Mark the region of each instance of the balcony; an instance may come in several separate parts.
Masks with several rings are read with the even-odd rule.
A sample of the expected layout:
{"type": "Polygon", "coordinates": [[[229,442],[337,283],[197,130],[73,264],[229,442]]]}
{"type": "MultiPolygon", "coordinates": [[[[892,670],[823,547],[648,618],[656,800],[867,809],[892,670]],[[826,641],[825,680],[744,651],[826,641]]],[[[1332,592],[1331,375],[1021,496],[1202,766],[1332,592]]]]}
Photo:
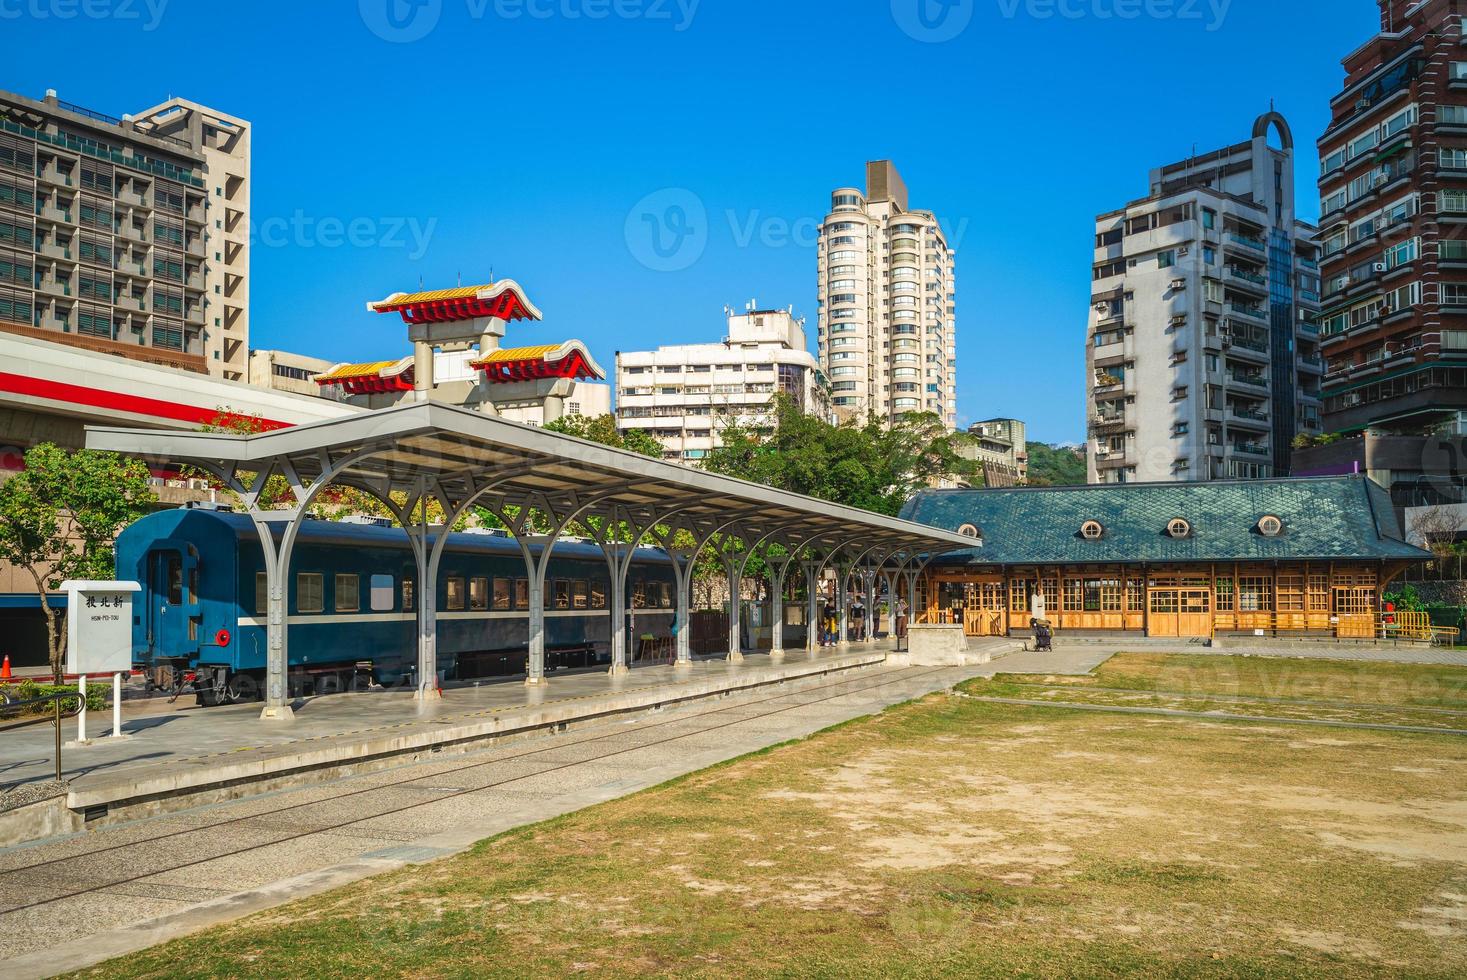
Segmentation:
{"type": "Polygon", "coordinates": [[[1266,335],[1258,334],[1251,331],[1234,330],[1224,338],[1226,345],[1233,348],[1240,348],[1262,354],[1267,354],[1270,348],[1266,335]]]}
{"type": "Polygon", "coordinates": [[[1227,375],[1233,384],[1243,385],[1263,389],[1267,389],[1268,383],[1264,375],[1260,373],[1254,374],[1238,372],[1231,372],[1227,375]]]}
{"type": "Polygon", "coordinates": [[[1231,301],[1225,304],[1228,311],[1232,313],[1261,321],[1267,321],[1267,312],[1263,307],[1245,305],[1231,301]]]}
{"type": "Polygon", "coordinates": [[[1229,232],[1226,236],[1226,243],[1240,246],[1260,252],[1267,252],[1267,247],[1265,242],[1257,238],[1235,232],[1229,232]]]}
{"type": "Polygon", "coordinates": [[[1266,413],[1257,410],[1235,406],[1231,409],[1230,414],[1235,424],[1267,430],[1270,428],[1269,417],[1266,413]]]}
{"type": "Polygon", "coordinates": [[[1096,431],[1108,431],[1124,427],[1126,423],[1125,413],[1111,414],[1101,413],[1091,418],[1091,430],[1096,431]]]}
{"type": "Polygon", "coordinates": [[[1258,292],[1266,292],[1267,278],[1256,272],[1234,265],[1229,265],[1224,268],[1229,279],[1238,280],[1251,286],[1256,287],[1258,292]]]}
{"type": "Polygon", "coordinates": [[[1258,442],[1233,442],[1231,446],[1232,451],[1237,454],[1268,457],[1272,454],[1266,444],[1258,442]]]}

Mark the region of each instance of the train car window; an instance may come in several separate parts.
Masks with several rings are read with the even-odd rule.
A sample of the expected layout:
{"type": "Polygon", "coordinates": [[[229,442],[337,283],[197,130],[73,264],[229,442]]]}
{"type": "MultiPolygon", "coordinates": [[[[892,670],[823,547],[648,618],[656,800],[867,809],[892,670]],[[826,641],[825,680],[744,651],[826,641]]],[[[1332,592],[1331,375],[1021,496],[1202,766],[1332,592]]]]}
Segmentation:
{"type": "Polygon", "coordinates": [[[633,609],[647,608],[647,583],[643,580],[639,580],[634,583],[633,590],[633,609]]]}
{"type": "Polygon", "coordinates": [[[559,610],[567,610],[571,608],[571,583],[566,580],[556,580],[554,584],[555,602],[555,608],[559,610]]]}
{"type": "Polygon", "coordinates": [[[334,576],[334,607],[336,612],[340,613],[360,611],[360,586],[358,574],[340,573],[334,576]]]}
{"type": "Polygon", "coordinates": [[[515,608],[519,610],[529,610],[529,584],[527,579],[514,579],[515,597],[515,608]]]}
{"type": "Polygon", "coordinates": [[[199,570],[197,564],[189,569],[188,582],[188,601],[192,604],[197,604],[199,600],[198,586],[199,582],[199,570]]]}
{"type": "Polygon", "coordinates": [[[370,591],[370,609],[375,612],[391,612],[394,605],[394,576],[382,574],[375,574],[370,577],[369,583],[370,591]]]}
{"type": "Polygon", "coordinates": [[[493,581],[493,610],[510,611],[512,602],[511,587],[511,582],[509,578],[496,577],[493,581]]]}
{"type": "Polygon", "coordinates": [[[659,608],[671,608],[673,605],[671,587],[669,583],[664,582],[659,584],[659,608]]]}
{"type": "Polygon", "coordinates": [[[411,578],[404,578],[402,582],[402,609],[405,613],[414,611],[415,603],[415,580],[411,578]]]}
{"type": "Polygon", "coordinates": [[[584,580],[576,580],[572,586],[572,591],[573,607],[576,609],[584,609],[588,608],[588,583],[584,580]]]}
{"type": "Polygon", "coordinates": [[[593,580],[590,585],[591,601],[591,608],[596,609],[603,609],[607,608],[606,585],[604,582],[593,580]]]}
{"type": "Polygon", "coordinates": [[[167,579],[168,601],[171,605],[183,605],[183,594],[182,560],[181,556],[170,556],[167,561],[167,579]]]}
{"type": "Polygon", "coordinates": [[[268,614],[268,574],[262,571],[255,574],[255,609],[256,615],[263,616],[268,614]]]}
{"type": "Polygon", "coordinates": [[[488,610],[488,579],[484,577],[472,577],[469,582],[469,609],[474,610],[488,610]]]}
{"type": "Polygon", "coordinates": [[[322,573],[298,573],[296,579],[296,596],[297,612],[302,613],[319,613],[324,611],[324,579],[322,573]]]}
{"type": "Polygon", "coordinates": [[[446,582],[446,602],[445,609],[450,610],[463,610],[465,606],[465,583],[463,577],[449,577],[446,582]]]}

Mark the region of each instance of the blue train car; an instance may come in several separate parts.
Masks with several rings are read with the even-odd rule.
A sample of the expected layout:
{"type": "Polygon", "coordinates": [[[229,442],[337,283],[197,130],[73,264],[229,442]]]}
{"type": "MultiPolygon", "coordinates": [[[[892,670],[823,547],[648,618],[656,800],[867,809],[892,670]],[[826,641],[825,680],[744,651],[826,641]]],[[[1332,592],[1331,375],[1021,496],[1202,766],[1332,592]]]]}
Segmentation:
{"type": "MultiPolygon", "coordinates": [[[[249,517],[219,509],[190,507],[151,514],[122,531],[116,545],[117,577],[143,585],[134,603],[134,658],[155,686],[178,690],[192,684],[203,705],[257,698],[266,668],[266,576],[258,535],[249,517]]],[[[310,520],[302,526],[292,555],[288,600],[290,682],[295,693],[336,690],[366,681],[389,685],[406,679],[416,668],[416,567],[407,537],[399,527],[310,520]]],[[[503,534],[469,532],[451,535],[441,562],[438,585],[437,646],[439,667],[452,679],[524,672],[528,645],[528,583],[519,545],[503,534]]],[[[610,662],[609,572],[599,547],[568,539],[557,544],[546,581],[546,669],[610,662]]],[[[673,563],[661,550],[641,548],[628,579],[628,600],[636,633],[668,634],[676,607],[673,563]]]]}

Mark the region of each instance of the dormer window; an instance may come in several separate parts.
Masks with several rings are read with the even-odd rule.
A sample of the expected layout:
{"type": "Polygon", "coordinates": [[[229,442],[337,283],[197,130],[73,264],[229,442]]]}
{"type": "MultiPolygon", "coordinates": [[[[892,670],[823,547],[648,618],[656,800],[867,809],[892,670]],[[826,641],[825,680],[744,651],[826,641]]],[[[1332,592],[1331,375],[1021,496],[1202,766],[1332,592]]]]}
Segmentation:
{"type": "Polygon", "coordinates": [[[957,533],[963,536],[976,539],[981,537],[981,530],[975,525],[970,523],[966,523],[957,528],[957,533]]]}
{"type": "Polygon", "coordinates": [[[1192,529],[1190,523],[1184,519],[1180,518],[1176,518],[1169,522],[1167,529],[1167,534],[1174,539],[1185,539],[1191,536],[1192,529]]]}
{"type": "Polygon", "coordinates": [[[1279,517],[1272,515],[1266,515],[1259,520],[1257,527],[1260,534],[1267,537],[1277,537],[1282,533],[1284,526],[1282,521],[1279,517]]]}
{"type": "Polygon", "coordinates": [[[1103,525],[1097,521],[1091,520],[1085,522],[1080,529],[1081,536],[1087,540],[1099,540],[1104,536],[1105,530],[1103,525]]]}

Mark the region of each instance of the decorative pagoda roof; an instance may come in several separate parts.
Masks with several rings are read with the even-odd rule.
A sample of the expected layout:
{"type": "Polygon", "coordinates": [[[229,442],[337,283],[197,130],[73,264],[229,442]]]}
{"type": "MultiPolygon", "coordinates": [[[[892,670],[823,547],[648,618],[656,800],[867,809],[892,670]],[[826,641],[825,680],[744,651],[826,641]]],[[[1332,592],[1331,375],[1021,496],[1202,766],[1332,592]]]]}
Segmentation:
{"type": "Polygon", "coordinates": [[[399,313],[404,321],[409,324],[454,322],[493,317],[508,321],[521,319],[540,320],[542,316],[539,310],[528,300],[522,287],[513,280],[505,279],[493,284],[411,293],[395,293],[383,300],[366,304],[369,311],[379,313],[399,313]]]}
{"type": "Polygon", "coordinates": [[[580,341],[571,340],[559,345],[544,345],[502,349],[491,352],[483,358],[470,362],[470,366],[483,371],[487,382],[500,383],[557,378],[590,379],[601,380],[606,375],[580,341]]]}
{"type": "Polygon", "coordinates": [[[370,362],[354,364],[346,363],[338,364],[328,371],[312,378],[320,387],[340,386],[350,395],[410,391],[414,387],[414,361],[412,357],[406,357],[399,360],[370,362]]]}

